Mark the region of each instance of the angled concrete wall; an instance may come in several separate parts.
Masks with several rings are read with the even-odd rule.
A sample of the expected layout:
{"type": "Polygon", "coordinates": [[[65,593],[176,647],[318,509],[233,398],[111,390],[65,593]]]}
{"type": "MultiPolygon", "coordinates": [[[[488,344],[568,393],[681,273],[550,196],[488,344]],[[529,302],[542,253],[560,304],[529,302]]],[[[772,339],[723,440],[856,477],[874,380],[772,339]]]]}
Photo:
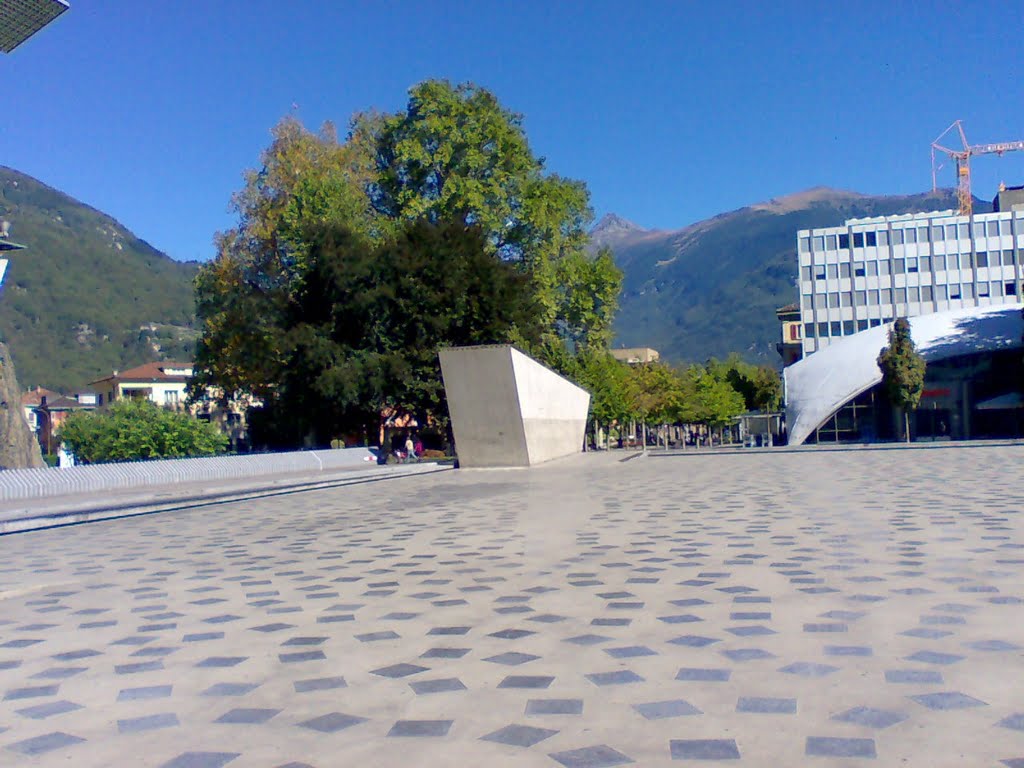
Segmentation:
{"type": "Polygon", "coordinates": [[[440,351],[441,367],[460,465],[464,467],[516,467],[529,466],[581,452],[590,397],[589,393],[509,345],[488,346],[447,348],[440,351]]]}

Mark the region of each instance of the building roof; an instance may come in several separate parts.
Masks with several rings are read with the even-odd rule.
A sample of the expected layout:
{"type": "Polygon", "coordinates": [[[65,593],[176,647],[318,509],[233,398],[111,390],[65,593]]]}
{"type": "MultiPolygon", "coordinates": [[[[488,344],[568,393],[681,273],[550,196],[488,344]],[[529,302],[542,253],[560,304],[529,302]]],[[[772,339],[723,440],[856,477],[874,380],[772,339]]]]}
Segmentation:
{"type": "Polygon", "coordinates": [[[632,348],[626,348],[610,349],[609,351],[613,358],[620,361],[628,363],[645,363],[658,361],[660,357],[659,351],[646,347],[636,347],[632,348]]]}
{"type": "MultiPolygon", "coordinates": [[[[784,369],[787,422],[790,445],[800,445],[841,406],[882,380],[877,361],[880,351],[888,345],[889,323],[845,337],[784,369]]],[[[1021,347],[1024,327],[1019,304],[967,308],[909,318],[913,342],[927,362],[961,355],[1021,347]]]]}
{"type": "Polygon", "coordinates": [[[194,364],[189,362],[157,361],[149,363],[124,371],[115,371],[109,376],[89,382],[93,385],[109,381],[150,383],[169,382],[188,382],[194,364]],[[181,374],[176,371],[188,370],[189,374],[181,374]]]}
{"type": "Polygon", "coordinates": [[[94,409],[98,406],[94,404],[83,403],[74,398],[58,395],[53,398],[48,398],[45,405],[39,406],[43,409],[50,411],[65,410],[88,409],[94,409]]]}
{"type": "Polygon", "coordinates": [[[8,53],[55,19],[70,7],[65,0],[6,0],[0,6],[0,51],[8,53]]]}
{"type": "Polygon", "coordinates": [[[52,399],[63,397],[60,393],[45,388],[37,387],[24,393],[21,397],[21,404],[24,406],[40,406],[43,397],[47,398],[48,402],[52,399]]]}

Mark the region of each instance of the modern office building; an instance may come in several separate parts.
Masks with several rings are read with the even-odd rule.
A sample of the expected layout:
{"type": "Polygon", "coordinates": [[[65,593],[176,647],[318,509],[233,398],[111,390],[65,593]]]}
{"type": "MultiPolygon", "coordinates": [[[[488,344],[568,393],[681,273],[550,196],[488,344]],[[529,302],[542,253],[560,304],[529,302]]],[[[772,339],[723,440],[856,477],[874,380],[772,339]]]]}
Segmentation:
{"type": "Polygon", "coordinates": [[[1017,303],[1021,294],[1021,264],[1024,247],[1024,209],[1014,190],[1001,190],[994,204],[1005,209],[969,217],[946,211],[849,220],[843,226],[798,231],[799,298],[805,358],[845,337],[888,323],[901,316],[912,317],[967,308],[1017,303]]]}

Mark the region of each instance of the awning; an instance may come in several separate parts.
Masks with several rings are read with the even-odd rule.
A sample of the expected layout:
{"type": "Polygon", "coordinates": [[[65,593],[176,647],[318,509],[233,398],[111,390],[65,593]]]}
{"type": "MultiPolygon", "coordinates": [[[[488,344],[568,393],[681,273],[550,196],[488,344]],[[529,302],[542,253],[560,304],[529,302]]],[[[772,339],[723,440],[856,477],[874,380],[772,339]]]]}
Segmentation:
{"type": "Polygon", "coordinates": [[[975,410],[1000,410],[1019,409],[1024,408],[1024,398],[1020,393],[1012,392],[980,402],[975,406],[975,410]]]}

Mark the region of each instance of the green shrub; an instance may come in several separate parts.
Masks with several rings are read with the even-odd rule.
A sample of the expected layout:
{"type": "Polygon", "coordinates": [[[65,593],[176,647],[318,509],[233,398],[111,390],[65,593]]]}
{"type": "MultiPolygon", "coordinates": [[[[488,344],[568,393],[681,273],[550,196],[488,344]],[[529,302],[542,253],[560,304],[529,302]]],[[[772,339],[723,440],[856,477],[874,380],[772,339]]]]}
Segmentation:
{"type": "Polygon", "coordinates": [[[213,455],[224,451],[227,445],[227,438],[212,424],[194,419],[190,415],[161,408],[148,400],[119,400],[107,409],[89,412],[78,412],[69,416],[61,426],[58,437],[81,463],[97,463],[146,459],[178,458],[213,455]]]}

